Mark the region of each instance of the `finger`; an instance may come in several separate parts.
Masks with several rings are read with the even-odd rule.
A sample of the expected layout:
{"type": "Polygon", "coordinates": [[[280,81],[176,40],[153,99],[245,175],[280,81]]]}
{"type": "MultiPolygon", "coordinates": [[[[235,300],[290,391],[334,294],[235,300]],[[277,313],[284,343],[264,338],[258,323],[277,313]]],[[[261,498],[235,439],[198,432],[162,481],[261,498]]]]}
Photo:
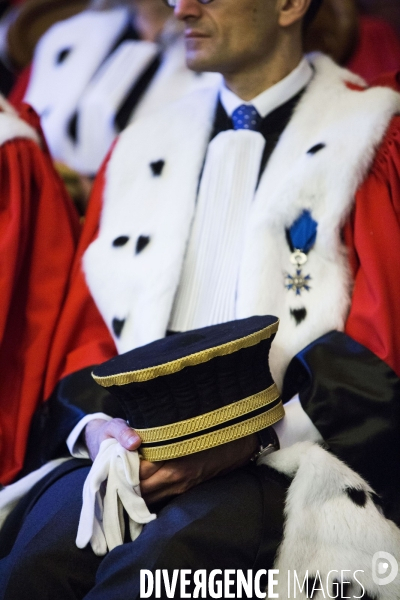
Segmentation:
{"type": "Polygon", "coordinates": [[[162,489],[157,488],[155,491],[150,492],[146,490],[141,489],[142,496],[146,503],[148,507],[152,507],[162,501],[168,500],[169,499],[180,494],[180,491],[177,485],[175,492],[173,486],[169,486],[162,489]]]}
{"type": "Polygon", "coordinates": [[[155,463],[147,461],[143,459],[143,460],[140,461],[140,466],[139,475],[140,481],[145,480],[152,476],[164,465],[164,461],[159,462],[155,463]]]}
{"type": "Polygon", "coordinates": [[[104,434],[105,427],[108,425],[108,421],[101,419],[94,419],[87,423],[84,430],[84,440],[90,456],[93,461],[94,461],[98,454],[101,442],[107,437],[104,434]]]}
{"type": "Polygon", "coordinates": [[[111,437],[117,439],[121,446],[128,450],[132,451],[137,449],[141,445],[141,440],[139,436],[134,429],[128,426],[126,422],[121,419],[114,419],[109,421],[107,426],[106,433],[107,437],[111,437]]]}
{"type": "Polygon", "coordinates": [[[153,503],[165,499],[183,492],[186,485],[177,471],[166,467],[163,467],[158,470],[150,477],[142,481],[140,485],[143,498],[149,503],[153,503]]]}

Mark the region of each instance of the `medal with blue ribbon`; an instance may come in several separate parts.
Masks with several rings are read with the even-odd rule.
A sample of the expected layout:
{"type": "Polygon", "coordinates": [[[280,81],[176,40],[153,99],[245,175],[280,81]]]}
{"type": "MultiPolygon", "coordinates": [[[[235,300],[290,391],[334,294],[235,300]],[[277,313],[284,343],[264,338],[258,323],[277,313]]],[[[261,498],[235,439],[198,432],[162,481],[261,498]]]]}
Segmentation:
{"type": "Polygon", "coordinates": [[[310,211],[305,210],[286,232],[287,239],[291,252],[290,261],[295,267],[295,273],[292,275],[286,272],[285,279],[285,286],[288,291],[292,290],[299,297],[303,291],[308,291],[311,289],[310,282],[312,278],[309,274],[305,275],[303,272],[303,268],[308,259],[307,255],[314,245],[316,240],[318,223],[313,220],[310,211]]]}

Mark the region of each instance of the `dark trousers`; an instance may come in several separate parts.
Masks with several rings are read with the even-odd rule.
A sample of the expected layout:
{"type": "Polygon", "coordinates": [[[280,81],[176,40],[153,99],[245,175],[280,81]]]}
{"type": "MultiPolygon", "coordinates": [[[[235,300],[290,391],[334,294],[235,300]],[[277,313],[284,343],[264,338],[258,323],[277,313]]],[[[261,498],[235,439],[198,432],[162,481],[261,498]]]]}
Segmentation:
{"type": "MultiPolygon", "coordinates": [[[[284,500],[288,484],[286,480],[275,472],[266,468],[250,466],[206,482],[170,501],[158,511],[158,519],[146,525],[136,542],[126,543],[107,554],[104,558],[96,557],[90,547],[80,550],[74,545],[82,502],[82,486],[90,468],[76,464],[74,470],[67,469],[67,473],[52,478],[51,485],[41,486],[20,511],[17,520],[24,521],[10,552],[6,540],[0,538],[0,553],[2,545],[8,554],[0,561],[0,599],[14,600],[133,600],[140,597],[140,570],[175,569],[222,569],[258,570],[271,568],[282,536],[284,500]]],[[[179,598],[179,585],[175,597],[179,598]]],[[[162,587],[162,597],[166,597],[162,587]]]]}

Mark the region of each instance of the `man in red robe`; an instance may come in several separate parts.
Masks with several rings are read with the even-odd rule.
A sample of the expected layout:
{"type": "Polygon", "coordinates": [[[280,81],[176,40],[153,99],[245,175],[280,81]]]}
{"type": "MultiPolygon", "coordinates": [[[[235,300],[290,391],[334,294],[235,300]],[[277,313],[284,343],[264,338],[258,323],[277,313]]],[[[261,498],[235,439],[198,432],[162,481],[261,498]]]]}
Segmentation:
{"type": "Polygon", "coordinates": [[[2,99],[0,117],[0,248],[0,372],[0,458],[1,484],[6,484],[14,479],[23,466],[28,432],[33,413],[43,399],[46,366],[56,325],[67,290],[67,284],[79,233],[78,218],[60,179],[55,172],[40,129],[37,115],[26,105],[20,118],[2,99]]]}

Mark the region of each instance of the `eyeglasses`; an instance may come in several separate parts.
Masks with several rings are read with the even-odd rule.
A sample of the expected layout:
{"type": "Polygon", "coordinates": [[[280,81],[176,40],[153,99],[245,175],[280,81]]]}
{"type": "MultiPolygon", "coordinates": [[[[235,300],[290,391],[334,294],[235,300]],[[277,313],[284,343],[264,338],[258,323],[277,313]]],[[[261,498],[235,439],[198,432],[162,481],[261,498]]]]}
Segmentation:
{"type": "MultiPolygon", "coordinates": [[[[178,0],[163,0],[166,5],[170,7],[174,8],[177,6],[178,2],[178,0]]],[[[200,3],[203,4],[207,4],[212,2],[214,0],[196,0],[200,3]]]]}

